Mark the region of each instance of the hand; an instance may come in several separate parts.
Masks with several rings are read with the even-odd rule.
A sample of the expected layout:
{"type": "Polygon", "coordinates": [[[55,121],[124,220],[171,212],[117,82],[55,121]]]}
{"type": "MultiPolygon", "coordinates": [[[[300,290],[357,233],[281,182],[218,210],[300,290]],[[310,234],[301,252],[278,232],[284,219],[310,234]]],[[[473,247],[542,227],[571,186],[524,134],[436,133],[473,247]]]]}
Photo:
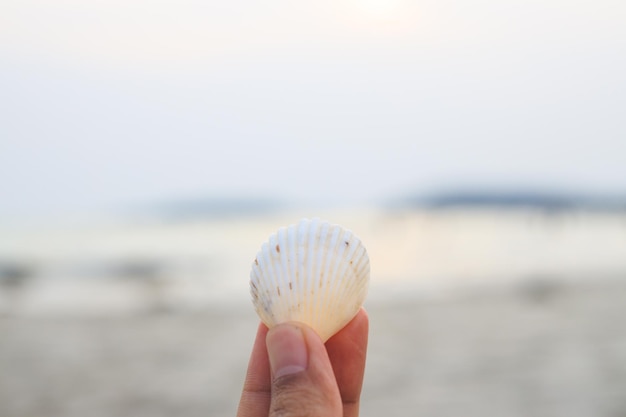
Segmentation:
{"type": "Polygon", "coordinates": [[[237,417],[293,417],[297,416],[322,417],[357,417],[359,412],[359,401],[365,366],[368,332],[368,318],[365,310],[361,309],[352,321],[324,344],[316,333],[304,324],[294,322],[278,325],[269,330],[264,324],[260,324],[252,352],[237,415],[237,417]]]}

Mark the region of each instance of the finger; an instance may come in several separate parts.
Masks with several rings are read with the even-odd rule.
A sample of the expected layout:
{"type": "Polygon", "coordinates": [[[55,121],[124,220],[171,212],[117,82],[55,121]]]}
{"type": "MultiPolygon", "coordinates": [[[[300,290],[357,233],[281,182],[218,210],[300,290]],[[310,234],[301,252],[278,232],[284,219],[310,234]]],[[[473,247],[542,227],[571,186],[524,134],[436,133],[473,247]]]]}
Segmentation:
{"type": "Polygon", "coordinates": [[[265,341],[268,329],[263,323],[260,323],[257,332],[246,376],[237,414],[237,417],[267,417],[269,412],[271,393],[271,384],[269,362],[265,341]]]}
{"type": "Polygon", "coordinates": [[[341,417],[343,413],[341,399],[330,361],[323,342],[315,332],[305,325],[298,323],[285,323],[274,327],[268,332],[266,341],[272,376],[272,393],[269,417],[323,416],[328,417],[341,417]]]}
{"type": "Polygon", "coordinates": [[[352,321],[339,332],[327,341],[326,347],[330,361],[332,365],[342,400],[344,411],[344,417],[357,417],[359,412],[359,402],[364,374],[368,339],[369,319],[365,310],[361,309],[352,321]]]}

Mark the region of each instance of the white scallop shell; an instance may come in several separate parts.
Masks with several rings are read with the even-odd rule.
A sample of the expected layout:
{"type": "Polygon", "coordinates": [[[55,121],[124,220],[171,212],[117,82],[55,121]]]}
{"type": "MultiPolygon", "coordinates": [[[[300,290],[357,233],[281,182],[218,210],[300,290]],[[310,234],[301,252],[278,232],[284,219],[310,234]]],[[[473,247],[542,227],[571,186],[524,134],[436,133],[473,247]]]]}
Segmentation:
{"type": "Polygon", "coordinates": [[[303,219],[296,225],[281,228],[264,243],[253,264],[250,276],[250,286],[255,308],[262,321],[270,328],[277,324],[289,321],[301,322],[313,328],[325,342],[342,328],[356,315],[364,301],[368,289],[370,269],[369,260],[366,250],[359,239],[351,231],[318,219],[303,219]]]}

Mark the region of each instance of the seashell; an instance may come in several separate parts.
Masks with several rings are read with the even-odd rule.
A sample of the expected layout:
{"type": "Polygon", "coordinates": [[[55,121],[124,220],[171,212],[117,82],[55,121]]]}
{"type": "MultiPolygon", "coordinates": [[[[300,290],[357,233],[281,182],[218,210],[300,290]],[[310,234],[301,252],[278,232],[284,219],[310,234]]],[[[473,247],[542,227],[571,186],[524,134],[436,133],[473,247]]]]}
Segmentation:
{"type": "Polygon", "coordinates": [[[342,328],[356,315],[363,303],[368,289],[370,270],[369,259],[365,248],[357,237],[350,231],[339,226],[317,219],[303,219],[296,225],[281,228],[264,243],[253,262],[250,277],[250,287],[254,306],[261,320],[269,327],[288,321],[295,321],[303,323],[314,329],[324,342],[342,328]]]}

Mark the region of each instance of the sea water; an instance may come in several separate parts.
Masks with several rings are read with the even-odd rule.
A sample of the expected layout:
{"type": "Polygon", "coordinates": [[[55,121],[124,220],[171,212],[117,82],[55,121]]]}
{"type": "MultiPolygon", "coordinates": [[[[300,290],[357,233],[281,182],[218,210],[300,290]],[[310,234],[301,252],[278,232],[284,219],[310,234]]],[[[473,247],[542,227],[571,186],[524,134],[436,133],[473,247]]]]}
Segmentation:
{"type": "Polygon", "coordinates": [[[52,222],[34,227],[2,227],[0,235],[0,313],[31,315],[102,315],[165,311],[191,311],[221,308],[249,308],[248,280],[251,263],[261,245],[278,227],[297,222],[302,217],[321,217],[349,228],[359,236],[367,247],[371,262],[371,285],[368,302],[393,297],[430,296],[466,288],[512,285],[526,282],[611,277],[626,278],[626,214],[571,211],[552,213],[535,210],[456,209],[450,210],[362,210],[331,210],[315,213],[298,211],[186,219],[108,218],[76,223],[52,222]]]}

